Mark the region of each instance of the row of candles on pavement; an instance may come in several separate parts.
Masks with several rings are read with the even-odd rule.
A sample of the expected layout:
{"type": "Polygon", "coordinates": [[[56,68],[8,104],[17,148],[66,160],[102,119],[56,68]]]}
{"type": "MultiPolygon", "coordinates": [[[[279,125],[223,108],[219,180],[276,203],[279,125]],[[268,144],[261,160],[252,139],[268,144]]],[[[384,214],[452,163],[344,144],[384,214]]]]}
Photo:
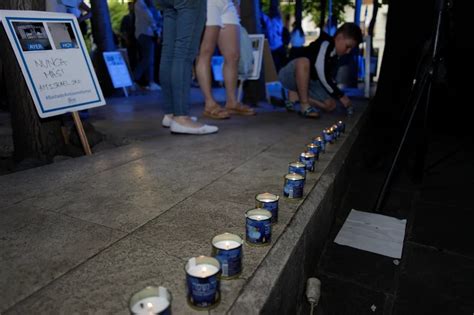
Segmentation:
{"type": "MultiPolygon", "coordinates": [[[[243,240],[237,235],[229,233],[224,233],[213,237],[212,242],[212,257],[206,256],[193,257],[185,264],[187,292],[187,299],[190,306],[197,309],[209,309],[215,306],[220,300],[220,279],[231,279],[239,276],[242,270],[242,250],[243,240]]],[[[287,176],[285,175],[283,193],[286,198],[302,198],[306,176],[307,172],[314,172],[316,162],[319,158],[319,154],[325,152],[327,143],[332,144],[345,132],[345,125],[343,121],[339,121],[328,129],[324,129],[321,136],[315,137],[311,143],[306,146],[307,150],[300,154],[299,161],[290,163],[287,176]]],[[[246,212],[246,243],[255,246],[263,246],[271,243],[271,225],[278,222],[278,206],[279,196],[271,193],[264,193],[256,195],[256,208],[246,212]]],[[[142,315],[163,314],[171,314],[171,297],[169,291],[163,287],[147,287],[132,296],[130,300],[130,309],[132,314],[142,315]]]]}

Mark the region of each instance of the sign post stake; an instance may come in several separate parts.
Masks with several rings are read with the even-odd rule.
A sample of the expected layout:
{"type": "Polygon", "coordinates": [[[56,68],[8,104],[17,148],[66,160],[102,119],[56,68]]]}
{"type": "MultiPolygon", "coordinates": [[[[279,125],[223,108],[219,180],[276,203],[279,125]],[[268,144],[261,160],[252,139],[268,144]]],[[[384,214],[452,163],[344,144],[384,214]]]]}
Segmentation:
{"type": "Polygon", "coordinates": [[[92,155],[92,152],[88,142],[88,140],[84,130],[82,122],[79,115],[77,111],[73,111],[72,114],[73,119],[77,130],[86,155],[92,155]]]}
{"type": "Polygon", "coordinates": [[[127,98],[128,98],[128,92],[126,87],[124,87],[122,88],[124,93],[127,98]]]}

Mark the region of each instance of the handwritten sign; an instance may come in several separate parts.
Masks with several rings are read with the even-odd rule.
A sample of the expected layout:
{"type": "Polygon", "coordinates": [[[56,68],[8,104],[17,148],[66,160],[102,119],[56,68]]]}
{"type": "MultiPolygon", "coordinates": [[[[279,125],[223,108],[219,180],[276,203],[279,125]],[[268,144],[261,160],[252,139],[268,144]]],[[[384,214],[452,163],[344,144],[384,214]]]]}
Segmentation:
{"type": "Polygon", "coordinates": [[[106,65],[113,84],[114,88],[118,88],[127,87],[132,85],[132,81],[128,69],[127,65],[121,53],[117,51],[118,52],[104,52],[103,54],[106,65]]]}
{"type": "Polygon", "coordinates": [[[70,14],[30,11],[14,11],[0,10],[0,19],[7,34],[40,117],[44,118],[61,114],[105,105],[105,101],[81,34],[76,18],[70,14]]]}

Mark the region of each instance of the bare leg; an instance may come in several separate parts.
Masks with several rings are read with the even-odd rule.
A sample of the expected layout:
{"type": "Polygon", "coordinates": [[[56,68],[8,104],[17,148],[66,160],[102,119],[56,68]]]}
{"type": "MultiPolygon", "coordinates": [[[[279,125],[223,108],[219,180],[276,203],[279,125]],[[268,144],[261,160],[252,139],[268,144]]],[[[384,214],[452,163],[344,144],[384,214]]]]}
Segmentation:
{"type": "Polygon", "coordinates": [[[288,91],[288,97],[289,101],[293,102],[297,102],[299,100],[298,93],[294,91],[288,91]]]}
{"type": "Polygon", "coordinates": [[[214,107],[218,105],[214,99],[212,94],[211,77],[211,58],[214,52],[219,34],[220,30],[220,26],[206,26],[200,48],[199,54],[197,58],[196,65],[196,75],[201,89],[204,95],[205,99],[205,107],[210,108],[214,107]]]}
{"type": "Polygon", "coordinates": [[[300,103],[303,104],[308,105],[309,101],[308,93],[310,74],[310,62],[308,58],[298,58],[295,62],[295,68],[296,82],[300,103]]]}
{"type": "MultiPolygon", "coordinates": [[[[309,102],[309,91],[310,69],[310,62],[308,58],[298,58],[295,62],[295,67],[296,83],[298,91],[299,101],[300,99],[301,112],[305,112],[311,106],[309,102]]],[[[318,113],[311,113],[308,116],[320,117],[318,113]]]]}
{"type": "Polygon", "coordinates": [[[218,45],[221,52],[224,57],[224,64],[223,71],[226,93],[226,104],[231,106],[237,104],[236,92],[238,73],[238,64],[240,53],[239,49],[240,45],[240,25],[225,24],[223,28],[221,29],[218,40],[218,45]]]}
{"type": "Polygon", "coordinates": [[[224,57],[224,62],[223,73],[226,91],[226,104],[225,106],[230,112],[245,115],[254,115],[255,111],[249,107],[241,104],[238,102],[236,93],[238,77],[238,63],[240,55],[240,26],[233,24],[225,24],[219,33],[218,45],[221,52],[224,57]]]}
{"type": "Polygon", "coordinates": [[[310,98],[309,97],[309,102],[311,106],[317,107],[326,111],[329,112],[333,111],[336,107],[336,101],[333,99],[327,99],[322,102],[318,100],[310,98]]]}

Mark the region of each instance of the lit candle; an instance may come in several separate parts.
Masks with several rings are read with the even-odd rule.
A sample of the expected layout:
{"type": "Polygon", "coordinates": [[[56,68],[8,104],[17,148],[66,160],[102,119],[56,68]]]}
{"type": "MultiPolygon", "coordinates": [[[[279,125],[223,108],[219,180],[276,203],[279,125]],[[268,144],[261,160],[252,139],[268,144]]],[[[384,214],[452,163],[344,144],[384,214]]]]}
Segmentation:
{"type": "Polygon", "coordinates": [[[239,247],[240,245],[242,245],[235,241],[230,240],[228,241],[221,241],[214,243],[214,246],[218,248],[219,249],[229,250],[232,249],[239,247]]]}
{"type": "Polygon", "coordinates": [[[132,314],[137,315],[147,315],[166,314],[170,314],[170,301],[171,297],[167,289],[163,287],[146,287],[146,288],[136,293],[131,297],[130,302],[130,310],[132,314]]]}
{"type": "Polygon", "coordinates": [[[314,153],[310,152],[304,152],[300,154],[300,156],[299,160],[306,165],[306,170],[312,172],[314,172],[315,166],[315,157],[314,153]]]}
{"type": "Polygon", "coordinates": [[[191,267],[187,270],[188,274],[195,277],[201,278],[205,278],[215,274],[220,270],[218,268],[212,265],[208,264],[200,264],[191,267]]]}
{"type": "Polygon", "coordinates": [[[248,244],[253,245],[268,245],[271,241],[271,220],[272,214],[270,211],[263,209],[254,209],[246,211],[246,240],[248,244]]]}
{"type": "Polygon", "coordinates": [[[188,302],[194,307],[202,309],[207,309],[216,304],[220,300],[219,279],[219,275],[221,268],[219,261],[216,258],[204,256],[190,258],[185,267],[186,272],[187,294],[188,302]]]}
{"type": "Polygon", "coordinates": [[[304,189],[305,178],[299,174],[294,173],[290,173],[290,174],[285,175],[283,192],[285,197],[292,198],[302,198],[304,189]]]}
{"type": "Polygon", "coordinates": [[[237,276],[241,273],[242,269],[242,239],[237,235],[229,233],[224,233],[214,237],[212,240],[213,251],[212,252],[214,257],[220,261],[222,271],[221,276],[224,279],[229,279],[237,276]]]}
{"type": "Polygon", "coordinates": [[[260,215],[251,215],[253,216],[249,216],[249,218],[255,220],[259,221],[266,220],[270,218],[270,216],[260,215]]]}

